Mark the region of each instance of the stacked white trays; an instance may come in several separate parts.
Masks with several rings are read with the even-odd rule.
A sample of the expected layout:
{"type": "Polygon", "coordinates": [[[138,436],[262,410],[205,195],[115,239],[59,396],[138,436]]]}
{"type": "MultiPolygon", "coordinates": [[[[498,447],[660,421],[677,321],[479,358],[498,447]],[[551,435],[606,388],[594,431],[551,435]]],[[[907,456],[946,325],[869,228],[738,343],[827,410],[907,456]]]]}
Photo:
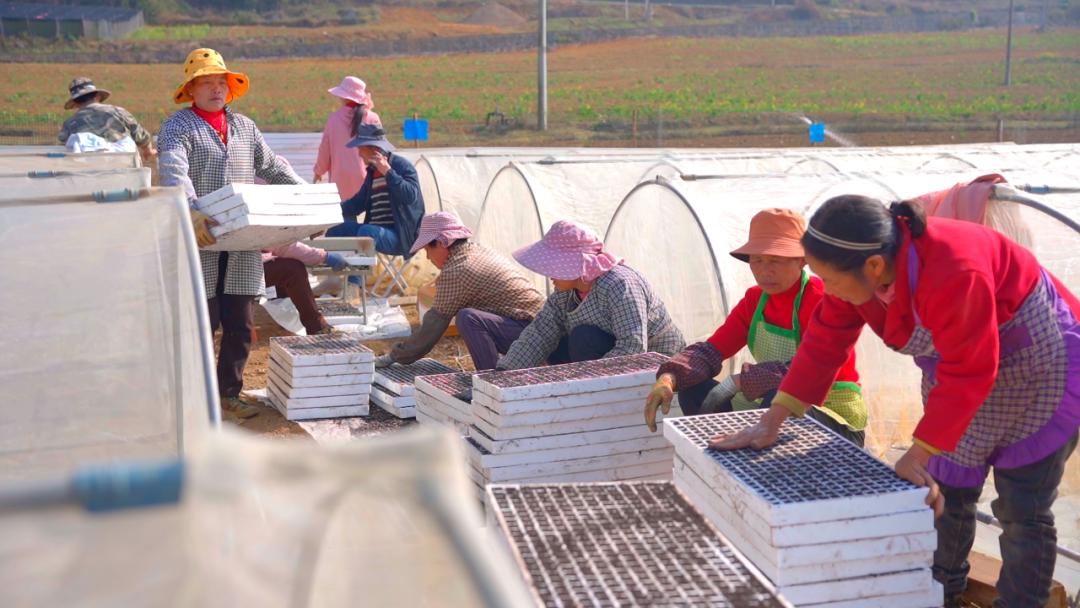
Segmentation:
{"type": "Polygon", "coordinates": [[[370,397],[370,402],[398,418],[416,418],[416,400],[414,383],[417,376],[433,375],[451,373],[453,369],[433,359],[424,358],[407,365],[396,364],[375,370],[370,397]]]}
{"type": "Polygon", "coordinates": [[[673,451],[660,433],[650,433],[643,419],[643,407],[658,368],[668,358],[652,352],[635,355],[521,370],[482,373],[473,377],[472,411],[473,419],[466,443],[472,478],[482,493],[486,483],[508,483],[611,481],[642,479],[670,479],[673,451]]]}
{"type": "Polygon", "coordinates": [[[459,372],[439,375],[417,377],[415,381],[416,419],[421,424],[439,425],[453,428],[463,436],[467,435],[472,419],[471,405],[472,393],[472,373],[459,372]]]}
{"type": "Polygon", "coordinates": [[[356,340],[329,335],[276,337],[270,339],[270,352],[267,390],[271,403],[289,420],[298,420],[366,416],[369,412],[369,397],[374,370],[374,354],[356,340]]]}
{"type": "Polygon", "coordinates": [[[735,432],[757,422],[762,411],[747,411],[665,420],[664,434],[676,448],[674,483],[716,527],[774,583],[782,595],[796,605],[829,608],[865,606],[919,608],[943,605],[943,589],[932,579],[931,568],[936,541],[932,510],[923,503],[928,492],[897,477],[891,468],[808,417],[786,420],[775,446],[765,450],[717,451],[705,448],[710,436],[735,432]]]}
{"type": "Polygon", "coordinates": [[[196,207],[219,224],[211,228],[211,232],[217,240],[215,244],[203,249],[229,251],[255,250],[271,248],[301,240],[342,222],[340,197],[334,183],[323,184],[279,185],[229,184],[196,200],[196,207]]]}

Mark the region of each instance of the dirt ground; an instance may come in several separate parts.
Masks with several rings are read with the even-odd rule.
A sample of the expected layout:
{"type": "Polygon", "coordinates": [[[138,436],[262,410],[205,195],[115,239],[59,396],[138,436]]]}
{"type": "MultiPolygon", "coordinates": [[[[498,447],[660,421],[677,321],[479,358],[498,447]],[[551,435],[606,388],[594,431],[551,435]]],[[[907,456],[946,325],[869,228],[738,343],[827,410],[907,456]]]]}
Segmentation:
{"type": "MultiPolygon", "coordinates": [[[[244,378],[245,390],[265,388],[267,383],[267,369],[269,354],[269,338],[293,334],[277,325],[261,306],[256,306],[256,322],[257,340],[254,344],[245,369],[244,378]]],[[[309,436],[301,426],[287,420],[273,407],[260,403],[260,415],[244,422],[227,415],[224,422],[237,425],[252,432],[273,437],[309,436]]],[[[429,356],[451,367],[465,371],[474,369],[463,340],[459,336],[443,337],[429,356]]],[[[378,355],[387,352],[398,339],[390,340],[372,340],[363,343],[378,355]]],[[[416,305],[405,305],[401,307],[415,330],[419,324],[416,305]]],[[[371,405],[373,412],[378,407],[371,405]]]]}

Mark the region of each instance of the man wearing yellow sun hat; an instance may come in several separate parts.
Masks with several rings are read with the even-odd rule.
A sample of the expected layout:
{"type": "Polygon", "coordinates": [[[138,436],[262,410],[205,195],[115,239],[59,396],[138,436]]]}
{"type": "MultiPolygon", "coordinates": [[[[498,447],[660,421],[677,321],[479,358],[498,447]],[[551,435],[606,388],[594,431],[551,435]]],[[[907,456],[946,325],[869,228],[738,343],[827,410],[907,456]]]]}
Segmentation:
{"type": "MultiPolygon", "coordinates": [[[[228,105],[247,93],[250,82],[245,74],[229,71],[218,51],[204,48],[190,52],[185,62],[183,80],[172,96],[175,104],[192,104],[164,120],[159,135],[159,169],[162,185],[183,187],[191,206],[191,217],[199,246],[206,247],[216,242],[209,230],[212,220],[194,208],[194,200],[231,183],[254,183],[256,176],[271,184],[305,184],[285,160],[274,154],[251,119],[235,112],[228,105]]],[[[212,331],[221,325],[222,335],[217,367],[217,377],[222,409],[240,418],[256,416],[259,410],[239,400],[243,382],[243,372],[250,350],[254,328],[254,300],[263,291],[264,279],[260,251],[234,251],[222,252],[201,250],[200,255],[212,331]]]]}

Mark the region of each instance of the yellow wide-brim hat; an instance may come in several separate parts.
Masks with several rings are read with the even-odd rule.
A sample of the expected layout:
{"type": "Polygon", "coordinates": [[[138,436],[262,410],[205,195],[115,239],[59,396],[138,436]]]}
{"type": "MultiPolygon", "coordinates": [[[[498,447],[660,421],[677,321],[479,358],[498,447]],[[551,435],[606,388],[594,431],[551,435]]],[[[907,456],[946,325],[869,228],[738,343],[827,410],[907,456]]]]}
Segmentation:
{"type": "Polygon", "coordinates": [[[173,101],[177,104],[194,101],[184,88],[197,77],[220,74],[226,75],[229,89],[229,94],[225,103],[230,103],[246,94],[248,90],[250,82],[247,76],[242,73],[232,72],[228,70],[220,53],[212,49],[206,48],[193,50],[187,57],[184,64],[184,71],[185,79],[177,88],[173,95],[173,101]]]}

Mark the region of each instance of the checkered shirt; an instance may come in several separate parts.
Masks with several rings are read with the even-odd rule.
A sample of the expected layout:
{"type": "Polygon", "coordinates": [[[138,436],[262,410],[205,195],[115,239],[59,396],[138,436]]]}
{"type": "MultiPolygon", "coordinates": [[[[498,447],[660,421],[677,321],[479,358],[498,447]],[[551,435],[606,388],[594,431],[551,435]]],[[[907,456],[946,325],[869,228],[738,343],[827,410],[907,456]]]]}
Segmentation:
{"type": "Polygon", "coordinates": [[[555,293],[549,297],[537,317],[525,329],[498,363],[500,369],[519,369],[542,365],[558,345],[560,340],[579,325],[592,325],[613,335],[616,341],[613,349],[606,353],[605,358],[649,352],[671,355],[680,351],[685,345],[684,338],[668,314],[665,306],[642,275],[621,263],[598,278],[584,301],[579,299],[575,290],[555,293]]]}
{"type": "MultiPolygon", "coordinates": [[[[999,327],[1001,350],[996,380],[990,393],[977,412],[953,452],[942,453],[943,457],[963,467],[980,467],[992,460],[994,454],[1040,430],[1051,418],[1062,401],[1071,370],[1062,324],[1063,320],[1059,318],[1046,274],[1010,320],[999,327]]],[[[899,352],[919,357],[929,357],[935,360],[940,356],[934,346],[931,333],[919,324],[907,343],[899,352]]],[[[934,371],[923,367],[922,392],[924,405],[937,383],[934,371]]]]}
{"type": "Polygon", "coordinates": [[[111,142],[115,142],[129,135],[137,146],[144,146],[150,143],[150,135],[140,124],[130,112],[120,107],[102,103],[92,103],[82,108],[64,122],[58,136],[58,140],[65,145],[70,135],[80,133],[93,133],[111,142]]]}
{"type": "Polygon", "coordinates": [[[510,259],[483,245],[467,241],[458,243],[452,247],[446,264],[436,280],[436,295],[432,308],[447,318],[453,318],[462,308],[471,308],[517,320],[531,320],[537,316],[544,304],[544,297],[522,273],[510,259]]]}
{"type": "MultiPolygon", "coordinates": [[[[182,187],[191,204],[197,198],[219,189],[230,183],[254,183],[256,175],[270,184],[300,184],[305,183],[284,160],[277,157],[266,143],[252,120],[227,108],[228,142],[226,147],[213,127],[187,107],[175,113],[162,124],[158,139],[159,153],[159,170],[162,185],[182,187]]],[[[263,290],[263,268],[260,251],[229,252],[223,293],[231,295],[259,295],[263,290]]],[[[220,251],[199,251],[207,297],[216,296],[220,251]]]]}

